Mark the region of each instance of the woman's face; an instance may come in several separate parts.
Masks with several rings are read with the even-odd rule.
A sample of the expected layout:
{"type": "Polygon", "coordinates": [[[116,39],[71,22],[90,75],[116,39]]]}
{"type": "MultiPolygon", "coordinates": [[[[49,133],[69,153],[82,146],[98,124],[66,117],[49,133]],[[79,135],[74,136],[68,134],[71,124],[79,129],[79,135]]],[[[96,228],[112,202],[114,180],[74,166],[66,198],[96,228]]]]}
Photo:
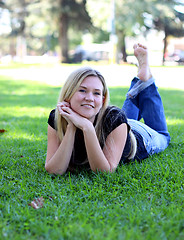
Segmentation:
{"type": "Polygon", "coordinates": [[[101,108],[103,104],[103,87],[102,83],[98,77],[94,76],[89,76],[84,79],[79,87],[72,97],[70,101],[71,108],[80,115],[88,119],[92,122],[94,121],[96,115],[97,115],[101,108]]]}

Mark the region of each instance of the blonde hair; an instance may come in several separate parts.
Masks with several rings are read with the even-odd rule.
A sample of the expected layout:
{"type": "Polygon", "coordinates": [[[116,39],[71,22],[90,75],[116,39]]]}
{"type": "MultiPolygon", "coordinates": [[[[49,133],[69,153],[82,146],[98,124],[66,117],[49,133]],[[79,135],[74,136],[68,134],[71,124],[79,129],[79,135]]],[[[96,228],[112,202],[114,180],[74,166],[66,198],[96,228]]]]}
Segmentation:
{"type": "MultiPolygon", "coordinates": [[[[89,76],[97,76],[102,83],[103,87],[103,103],[102,107],[99,112],[96,121],[95,127],[98,139],[100,139],[102,134],[100,126],[100,123],[102,119],[104,113],[109,103],[109,94],[107,86],[104,78],[98,71],[93,69],[90,67],[82,67],[72,72],[68,77],[64,85],[61,90],[59,95],[58,102],[66,101],[70,101],[70,100],[81,84],[84,79],[89,76]]],[[[55,119],[55,123],[59,139],[60,139],[61,142],[63,138],[66,131],[67,123],[67,122],[59,113],[57,108],[56,110],[55,119]]]]}
{"type": "MultiPolygon", "coordinates": [[[[109,105],[109,92],[104,78],[101,74],[101,73],[96,70],[95,70],[90,67],[81,67],[70,74],[66,80],[66,81],[61,90],[59,95],[58,102],[69,101],[77,90],[81,84],[84,79],[89,76],[94,76],[98,77],[101,82],[103,86],[103,103],[102,107],[98,113],[96,118],[95,121],[95,129],[97,136],[97,137],[102,148],[105,144],[105,134],[103,130],[103,118],[106,110],[109,105]]],[[[55,120],[55,126],[59,138],[61,142],[65,134],[67,126],[67,122],[59,113],[58,109],[56,107],[55,120]]],[[[137,144],[136,139],[134,135],[130,129],[129,135],[130,133],[131,145],[131,150],[128,159],[131,159],[135,156],[137,148],[137,144]]]]}
{"type": "Polygon", "coordinates": [[[135,156],[137,151],[137,141],[134,134],[130,128],[129,135],[130,135],[131,147],[131,148],[129,156],[127,157],[129,160],[134,159],[135,156]]]}

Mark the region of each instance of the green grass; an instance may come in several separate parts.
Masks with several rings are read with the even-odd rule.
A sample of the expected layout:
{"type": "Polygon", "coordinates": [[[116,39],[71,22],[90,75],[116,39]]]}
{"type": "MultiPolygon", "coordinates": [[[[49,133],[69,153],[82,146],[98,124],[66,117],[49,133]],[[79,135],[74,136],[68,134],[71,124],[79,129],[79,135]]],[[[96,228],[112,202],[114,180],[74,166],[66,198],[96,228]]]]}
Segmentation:
{"type": "MultiPolygon", "coordinates": [[[[62,176],[49,175],[44,168],[47,140],[47,120],[50,110],[55,107],[60,88],[33,81],[10,80],[5,77],[0,77],[0,128],[7,131],[0,134],[0,239],[17,240],[56,239],[85,239],[99,239],[140,240],[144,239],[153,240],[180,240],[184,238],[184,219],[183,170],[184,148],[184,110],[183,106],[184,98],[184,92],[179,90],[161,89],[160,92],[163,100],[170,133],[172,138],[170,146],[163,152],[147,159],[140,163],[119,166],[116,172],[111,174],[103,173],[82,172],[77,174],[66,174],[62,176]],[[36,210],[28,205],[32,200],[42,196],[44,200],[44,207],[36,210]]],[[[121,107],[127,88],[110,88],[111,98],[111,103],[121,107]]]]}

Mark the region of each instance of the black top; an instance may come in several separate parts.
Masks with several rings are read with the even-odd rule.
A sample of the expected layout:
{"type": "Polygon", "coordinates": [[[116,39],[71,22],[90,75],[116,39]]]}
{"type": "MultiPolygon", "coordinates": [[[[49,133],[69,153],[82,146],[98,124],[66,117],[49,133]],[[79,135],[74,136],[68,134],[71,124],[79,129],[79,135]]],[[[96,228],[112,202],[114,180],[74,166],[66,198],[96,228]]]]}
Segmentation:
{"type": "MultiPolygon", "coordinates": [[[[105,135],[105,140],[107,137],[112,131],[123,123],[126,123],[128,127],[128,134],[125,146],[122,155],[120,162],[121,163],[126,163],[130,161],[126,158],[129,156],[131,148],[130,136],[129,133],[130,127],[127,121],[127,118],[123,110],[120,109],[116,107],[108,107],[104,115],[102,125],[105,135]]],[[[74,148],[69,167],[71,169],[75,169],[80,166],[84,166],[89,168],[89,164],[87,160],[87,155],[84,141],[83,132],[79,129],[77,129],[76,132],[75,137],[74,148]],[[84,164],[82,163],[87,162],[84,164]]],[[[149,156],[148,155],[144,146],[143,140],[141,135],[138,132],[134,131],[133,132],[137,140],[137,152],[135,158],[135,159],[140,160],[145,158],[149,156]]],[[[52,128],[56,129],[55,124],[55,109],[50,112],[49,120],[48,118],[48,123],[52,128]]],[[[102,148],[103,148],[102,144],[100,144],[102,148]]]]}

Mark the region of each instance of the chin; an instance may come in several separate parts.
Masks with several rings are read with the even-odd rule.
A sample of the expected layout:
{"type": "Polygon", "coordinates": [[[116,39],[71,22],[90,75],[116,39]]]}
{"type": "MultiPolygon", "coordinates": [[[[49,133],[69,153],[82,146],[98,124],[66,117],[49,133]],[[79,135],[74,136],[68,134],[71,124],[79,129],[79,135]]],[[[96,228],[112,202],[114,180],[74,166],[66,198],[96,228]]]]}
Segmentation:
{"type": "Polygon", "coordinates": [[[93,118],[94,118],[94,116],[83,114],[81,116],[89,120],[93,118]]]}
{"type": "Polygon", "coordinates": [[[94,116],[95,115],[82,114],[79,113],[81,116],[89,120],[89,121],[93,121],[94,120],[96,115],[94,116]]]}

